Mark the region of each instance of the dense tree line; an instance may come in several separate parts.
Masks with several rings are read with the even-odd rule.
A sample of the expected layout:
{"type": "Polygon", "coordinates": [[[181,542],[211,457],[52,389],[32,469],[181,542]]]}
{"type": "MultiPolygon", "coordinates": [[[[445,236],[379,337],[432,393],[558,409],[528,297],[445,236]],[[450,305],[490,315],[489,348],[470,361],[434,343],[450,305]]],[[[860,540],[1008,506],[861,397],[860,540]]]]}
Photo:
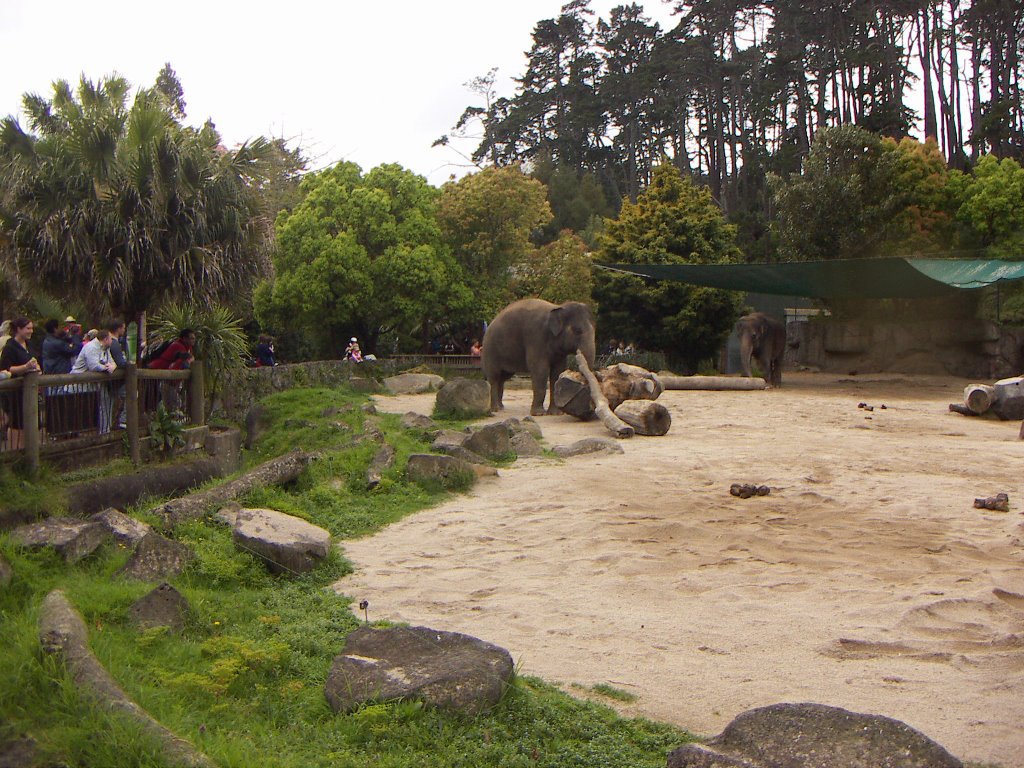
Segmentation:
{"type": "Polygon", "coordinates": [[[772,256],[769,244],[757,242],[766,231],[770,214],[766,175],[798,173],[820,129],[850,124],[898,140],[917,132],[934,139],[951,168],[965,169],[984,154],[1018,158],[1024,157],[1024,103],[1021,96],[1021,54],[1024,49],[1024,4],[1010,0],[793,1],[707,0],[675,3],[677,24],[669,30],[651,21],[639,4],[619,5],[606,18],[595,18],[587,0],[571,0],[556,17],[538,22],[514,96],[497,97],[494,70],[470,85],[484,103],[468,107],[451,135],[480,137],[472,158],[480,164],[532,163],[598,182],[616,211],[622,199],[633,200],[650,183],[653,170],[664,158],[706,185],[732,221],[739,223],[747,257],[772,256]]]}

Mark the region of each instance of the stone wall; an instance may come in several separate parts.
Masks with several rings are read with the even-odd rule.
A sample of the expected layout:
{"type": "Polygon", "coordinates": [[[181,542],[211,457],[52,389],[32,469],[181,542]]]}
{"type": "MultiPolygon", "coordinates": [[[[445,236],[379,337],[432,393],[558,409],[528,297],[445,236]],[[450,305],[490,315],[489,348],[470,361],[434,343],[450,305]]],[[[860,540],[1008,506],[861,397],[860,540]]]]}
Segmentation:
{"type": "Polygon", "coordinates": [[[956,319],[911,321],[838,320],[834,318],[815,318],[805,322],[790,322],[787,327],[789,345],[786,362],[788,368],[793,369],[803,365],[827,371],[890,372],[926,374],[944,374],[988,380],[1020,375],[1024,368],[1024,328],[1000,326],[989,321],[956,319]]]}

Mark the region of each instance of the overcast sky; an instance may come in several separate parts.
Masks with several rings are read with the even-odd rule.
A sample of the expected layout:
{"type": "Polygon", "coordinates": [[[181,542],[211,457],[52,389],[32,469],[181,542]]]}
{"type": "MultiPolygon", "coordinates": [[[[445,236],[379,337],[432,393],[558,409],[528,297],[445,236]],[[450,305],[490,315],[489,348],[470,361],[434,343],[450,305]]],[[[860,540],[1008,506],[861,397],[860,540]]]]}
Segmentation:
{"type": "MultiPolygon", "coordinates": [[[[183,0],[155,3],[144,0],[0,0],[0,115],[20,114],[21,98],[26,91],[48,96],[55,78],[76,82],[82,72],[92,79],[116,71],[136,86],[151,86],[164,63],[170,61],[184,88],[189,123],[197,125],[212,117],[228,146],[258,135],[288,138],[321,166],[347,158],[367,170],[382,163],[397,162],[440,185],[453,173],[465,173],[454,150],[429,146],[450,128],[475,97],[462,84],[498,66],[499,95],[513,95],[512,78],[523,73],[535,23],[558,15],[563,0],[522,0],[500,3],[489,0],[422,0],[241,2],[183,0]]],[[[670,8],[660,0],[647,0],[640,4],[664,28],[672,25],[670,8]]],[[[591,7],[602,17],[619,1],[593,0],[591,7]]]]}

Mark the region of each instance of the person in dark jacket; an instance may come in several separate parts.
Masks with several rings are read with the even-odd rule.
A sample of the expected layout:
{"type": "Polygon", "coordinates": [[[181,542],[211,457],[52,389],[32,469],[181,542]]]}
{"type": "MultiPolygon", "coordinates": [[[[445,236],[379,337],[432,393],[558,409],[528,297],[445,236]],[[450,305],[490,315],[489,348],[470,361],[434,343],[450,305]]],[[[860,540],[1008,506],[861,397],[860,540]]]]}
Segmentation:
{"type": "Polygon", "coordinates": [[[42,370],[44,374],[69,374],[74,361],[77,357],[81,347],[80,343],[76,347],[68,337],[66,328],[60,328],[57,319],[51,319],[45,324],[46,336],[42,344],[42,370]]]}
{"type": "Polygon", "coordinates": [[[257,367],[272,367],[276,365],[273,337],[266,334],[261,334],[258,339],[258,342],[255,348],[255,359],[257,367]]]}
{"type": "MultiPolygon", "coordinates": [[[[34,325],[27,317],[16,317],[10,323],[11,335],[0,352],[0,371],[6,371],[12,376],[20,376],[41,371],[38,360],[32,355],[28,348],[28,343],[33,333],[34,325]]],[[[23,423],[23,415],[21,404],[17,398],[7,397],[4,402],[5,411],[3,420],[8,428],[8,448],[12,450],[24,448],[23,423]]]]}

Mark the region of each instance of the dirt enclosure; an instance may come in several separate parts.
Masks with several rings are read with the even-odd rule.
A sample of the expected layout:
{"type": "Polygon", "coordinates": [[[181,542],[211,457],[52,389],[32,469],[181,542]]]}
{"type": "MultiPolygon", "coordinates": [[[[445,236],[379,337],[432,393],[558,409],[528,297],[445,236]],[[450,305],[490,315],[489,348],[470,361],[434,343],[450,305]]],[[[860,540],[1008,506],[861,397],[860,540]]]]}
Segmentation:
{"type": "MultiPolygon", "coordinates": [[[[667,437],[623,440],[624,455],[526,459],[481,482],[468,494],[394,525],[376,535],[344,546],[357,571],[336,586],[352,598],[370,600],[370,617],[468,633],[510,649],[522,672],[558,682],[574,693],[604,682],[638,697],[618,709],[712,735],[745,709],[780,702],[816,702],[899,718],[930,736],[965,761],[1024,768],[1024,441],[1018,440],[1019,423],[967,418],[947,411],[948,402],[960,402],[965,381],[950,378],[871,375],[786,374],[783,389],[759,392],[666,392],[661,399],[674,418],[667,437]],[[972,509],[974,497],[1009,493],[1009,514],[972,509]],[[743,500],[728,494],[732,483],[768,484],[771,495],[743,500]]],[[[548,446],[606,433],[599,422],[583,423],[567,417],[540,418],[548,446]]],[[[381,410],[431,412],[433,395],[377,398],[381,410]]],[[[527,415],[529,392],[511,390],[506,396],[507,416],[527,415]]]]}

